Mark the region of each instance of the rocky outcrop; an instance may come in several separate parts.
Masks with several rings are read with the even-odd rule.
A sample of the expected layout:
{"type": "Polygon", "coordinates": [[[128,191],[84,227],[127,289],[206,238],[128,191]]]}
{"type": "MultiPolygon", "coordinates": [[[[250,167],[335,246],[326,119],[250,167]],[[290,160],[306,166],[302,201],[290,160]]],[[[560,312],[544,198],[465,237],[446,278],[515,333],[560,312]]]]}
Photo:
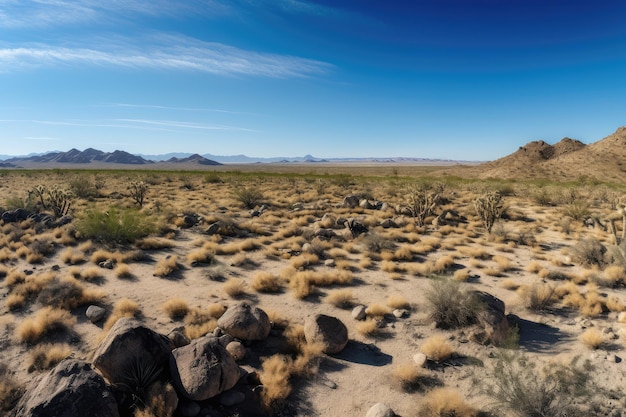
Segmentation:
{"type": "Polygon", "coordinates": [[[306,341],[311,344],[318,343],[322,343],[324,353],[331,354],[335,354],[340,352],[344,349],[348,342],[348,332],[346,326],[338,319],[334,317],[321,314],[307,318],[304,325],[304,332],[306,341]]]}
{"type": "Polygon", "coordinates": [[[66,359],[60,363],[48,373],[35,380],[18,403],[12,412],[11,417],[48,417],[52,416],[65,417],[119,417],[118,407],[112,392],[100,375],[95,372],[89,364],[73,359],[66,359]]]}
{"type": "Polygon", "coordinates": [[[235,338],[248,341],[259,340],[263,340],[267,338],[271,329],[271,324],[269,318],[265,312],[259,308],[251,306],[244,302],[228,308],[224,314],[218,320],[218,326],[226,333],[235,338]]]}
{"type": "Polygon", "coordinates": [[[202,401],[216,396],[232,388],[237,382],[241,375],[239,367],[217,338],[211,334],[193,341],[188,345],[173,350],[170,357],[169,366],[173,384],[179,393],[189,400],[202,401]]]}
{"type": "Polygon", "coordinates": [[[128,376],[128,371],[134,367],[139,366],[143,367],[147,366],[166,367],[170,353],[173,347],[168,338],[146,327],[136,319],[130,318],[123,318],[118,320],[95,351],[93,361],[94,365],[105,377],[111,383],[125,382],[128,376]]]}
{"type": "Polygon", "coordinates": [[[496,297],[488,293],[480,291],[474,291],[474,294],[483,307],[477,316],[478,326],[478,330],[472,334],[472,340],[478,343],[483,344],[494,343],[496,346],[506,339],[509,332],[509,324],[505,312],[505,303],[496,297]]]}

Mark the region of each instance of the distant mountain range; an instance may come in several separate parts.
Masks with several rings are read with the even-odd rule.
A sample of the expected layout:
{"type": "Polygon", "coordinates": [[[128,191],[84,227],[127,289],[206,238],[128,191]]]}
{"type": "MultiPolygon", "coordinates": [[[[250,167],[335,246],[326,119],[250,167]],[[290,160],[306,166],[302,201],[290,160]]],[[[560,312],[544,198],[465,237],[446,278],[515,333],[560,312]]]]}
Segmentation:
{"type": "Polygon", "coordinates": [[[119,150],[112,152],[105,152],[91,148],[81,151],[73,149],[66,152],[59,151],[21,156],[0,155],[0,167],[18,167],[26,164],[30,166],[34,164],[85,164],[96,163],[134,165],[159,164],[198,165],[212,166],[225,164],[276,163],[310,163],[339,162],[422,163],[426,162],[435,163],[452,163],[458,161],[418,158],[335,158],[323,159],[308,155],[301,157],[280,157],[266,158],[250,157],[243,155],[224,156],[208,154],[203,155],[187,153],[172,153],[156,155],[134,154],[119,150]]]}

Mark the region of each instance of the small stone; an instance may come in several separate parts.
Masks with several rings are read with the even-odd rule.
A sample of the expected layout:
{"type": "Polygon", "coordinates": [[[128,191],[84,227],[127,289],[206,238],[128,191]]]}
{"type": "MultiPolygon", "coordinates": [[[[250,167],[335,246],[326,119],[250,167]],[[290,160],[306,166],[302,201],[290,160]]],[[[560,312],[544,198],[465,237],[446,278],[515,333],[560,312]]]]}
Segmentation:
{"type": "Polygon", "coordinates": [[[331,389],[335,389],[337,388],[337,384],[334,382],[328,379],[325,378],[321,380],[322,384],[331,389]]]}
{"type": "Polygon", "coordinates": [[[396,318],[400,318],[405,317],[408,315],[408,310],[404,309],[394,309],[392,313],[396,318]]]}
{"type": "Polygon", "coordinates": [[[626,311],[622,311],[624,312],[620,312],[620,315],[619,313],[617,321],[621,323],[625,323],[626,321],[626,311]]]}
{"type": "Polygon", "coordinates": [[[366,307],[362,305],[357,305],[352,311],[352,317],[356,320],[364,320],[366,316],[366,307]]]}
{"type": "Polygon", "coordinates": [[[385,404],[381,403],[377,403],[369,409],[366,415],[366,417],[393,417],[396,415],[395,414],[391,408],[385,404]]]}
{"type": "Polygon", "coordinates": [[[615,355],[614,354],[613,359],[615,363],[620,363],[622,362],[622,358],[617,355],[615,355]]]}
{"type": "Polygon", "coordinates": [[[247,351],[246,349],[241,342],[237,341],[232,341],[226,345],[226,349],[231,355],[235,361],[239,361],[245,358],[247,351]]]}
{"type": "Polygon", "coordinates": [[[425,367],[427,362],[427,357],[425,354],[421,353],[417,353],[413,356],[413,360],[418,367],[425,367]]]}
{"type": "Polygon", "coordinates": [[[51,268],[52,271],[58,271],[60,270],[60,266],[55,264],[55,266],[54,264],[51,268]]]}
{"type": "Polygon", "coordinates": [[[333,259],[327,259],[326,261],[325,259],[324,265],[327,267],[334,267],[335,265],[335,260],[333,259]]]}
{"type": "Polygon", "coordinates": [[[226,407],[230,407],[241,403],[245,401],[245,394],[240,391],[230,390],[221,394],[220,399],[221,404],[226,407]]]}
{"type": "Polygon", "coordinates": [[[213,335],[216,337],[220,337],[225,334],[224,333],[223,331],[220,327],[216,327],[213,332],[213,335]]]}
{"type": "Polygon", "coordinates": [[[309,253],[313,252],[313,248],[311,244],[307,243],[304,243],[302,246],[301,251],[304,253],[309,253]]]}
{"type": "Polygon", "coordinates": [[[92,323],[96,323],[103,319],[106,313],[105,309],[101,307],[93,305],[91,305],[87,308],[86,312],[86,316],[92,323]]]}

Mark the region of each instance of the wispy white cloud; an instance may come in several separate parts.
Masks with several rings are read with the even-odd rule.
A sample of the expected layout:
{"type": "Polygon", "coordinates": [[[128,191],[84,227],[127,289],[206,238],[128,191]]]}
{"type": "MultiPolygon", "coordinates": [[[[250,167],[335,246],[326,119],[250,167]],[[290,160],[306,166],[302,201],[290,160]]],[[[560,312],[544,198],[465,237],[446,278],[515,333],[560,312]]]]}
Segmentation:
{"type": "Polygon", "coordinates": [[[57,27],[72,24],[108,24],[131,19],[137,15],[174,17],[201,13],[205,15],[220,15],[229,14],[231,9],[227,2],[216,0],[188,0],[184,1],[158,0],[146,1],[142,0],[0,0],[0,27],[6,29],[14,29],[40,27],[57,27]]]}
{"type": "Polygon", "coordinates": [[[148,130],[169,131],[173,131],[172,129],[168,129],[164,127],[139,125],[130,123],[124,123],[105,121],[92,121],[72,120],[68,121],[60,120],[49,120],[27,119],[0,119],[0,123],[9,123],[32,124],[58,126],[81,127],[104,128],[122,128],[133,129],[148,130]]]}
{"type": "Polygon", "coordinates": [[[49,137],[36,137],[28,136],[23,138],[26,140],[35,141],[55,141],[59,140],[57,138],[49,137]]]}
{"type": "Polygon", "coordinates": [[[61,46],[40,43],[0,48],[0,72],[14,71],[30,67],[39,67],[64,65],[72,67],[81,66],[111,66],[143,69],[196,71],[219,75],[249,75],[279,78],[300,77],[326,73],[332,69],[332,65],[324,62],[298,57],[250,51],[219,43],[201,41],[187,37],[171,35],[160,35],[145,40],[118,38],[116,42],[102,43],[97,47],[87,48],[83,47],[61,46]]]}
{"type": "Polygon", "coordinates": [[[209,112],[231,114],[242,114],[249,115],[253,114],[257,115],[258,113],[245,112],[211,108],[189,107],[182,107],[159,105],[142,104],[120,103],[108,103],[100,106],[110,107],[131,108],[153,109],[162,110],[188,111],[190,112],[209,112]]]}
{"type": "Polygon", "coordinates": [[[144,124],[162,126],[190,129],[215,130],[227,130],[250,131],[255,131],[252,129],[244,128],[224,125],[214,124],[204,124],[187,122],[179,121],[159,120],[137,119],[115,119],[121,122],[144,124]]]}

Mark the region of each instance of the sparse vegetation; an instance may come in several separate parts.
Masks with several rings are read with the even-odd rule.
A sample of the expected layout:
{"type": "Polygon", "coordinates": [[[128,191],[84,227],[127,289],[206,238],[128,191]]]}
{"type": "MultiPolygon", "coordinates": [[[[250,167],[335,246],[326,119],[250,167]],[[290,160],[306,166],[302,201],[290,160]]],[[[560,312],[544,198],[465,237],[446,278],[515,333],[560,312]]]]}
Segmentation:
{"type": "Polygon", "coordinates": [[[106,211],[101,211],[97,209],[88,210],[85,214],[76,221],[76,229],[81,237],[96,240],[113,243],[131,243],[152,233],[155,229],[155,225],[150,218],[143,213],[137,210],[116,208],[113,207],[106,211]]]}
{"type": "Polygon", "coordinates": [[[470,292],[462,289],[460,284],[452,280],[443,279],[433,281],[426,293],[426,298],[429,304],[430,314],[431,319],[436,323],[437,327],[444,329],[462,327],[474,323],[479,312],[483,308],[474,295],[470,292]]]}

